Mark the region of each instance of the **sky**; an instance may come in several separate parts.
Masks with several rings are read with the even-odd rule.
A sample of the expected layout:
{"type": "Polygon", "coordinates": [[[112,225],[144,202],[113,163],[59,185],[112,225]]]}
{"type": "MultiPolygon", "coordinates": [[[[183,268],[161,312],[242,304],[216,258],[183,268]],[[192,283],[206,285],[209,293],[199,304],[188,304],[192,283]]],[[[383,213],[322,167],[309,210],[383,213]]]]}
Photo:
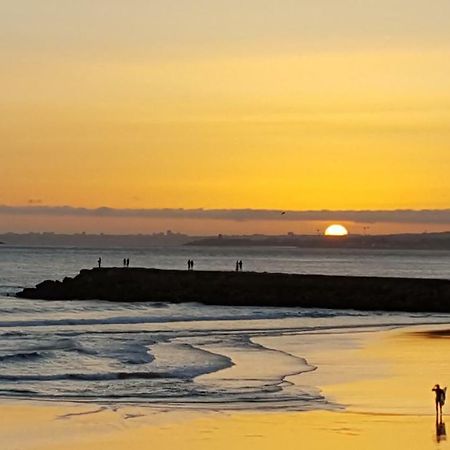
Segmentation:
{"type": "MultiPolygon", "coordinates": [[[[206,233],[229,232],[313,232],[327,223],[304,219],[252,220],[158,217],[84,217],[74,214],[34,214],[33,205],[126,209],[244,209],[303,211],[336,210],[329,220],[343,220],[342,210],[445,210],[450,208],[450,4],[447,0],[276,0],[216,1],[190,0],[76,0],[0,0],[0,206],[31,208],[20,213],[0,208],[0,231],[56,231],[151,232],[163,229],[206,233]]],[[[375,232],[441,230],[450,229],[450,221],[435,220],[403,222],[381,221],[369,225],[375,232]]],[[[345,223],[356,231],[366,225],[350,220],[345,223]]]]}

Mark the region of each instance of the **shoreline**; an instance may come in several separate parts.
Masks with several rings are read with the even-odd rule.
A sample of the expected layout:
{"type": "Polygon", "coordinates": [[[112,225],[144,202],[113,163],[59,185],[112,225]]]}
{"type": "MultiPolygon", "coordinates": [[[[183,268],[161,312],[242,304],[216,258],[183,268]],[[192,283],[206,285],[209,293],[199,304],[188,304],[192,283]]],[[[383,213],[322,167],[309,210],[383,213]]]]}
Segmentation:
{"type": "MultiPolygon", "coordinates": [[[[234,449],[243,450],[256,446],[267,450],[281,446],[288,450],[302,448],[313,449],[332,448],[336,450],[354,448],[395,450],[404,446],[412,450],[430,450],[447,445],[441,423],[436,424],[431,386],[450,371],[450,362],[439,356],[450,351],[450,339],[445,339],[449,332],[449,325],[406,327],[404,329],[379,332],[363,338],[364,346],[335,354],[332,349],[319,353],[311,352],[305,356],[313,363],[322,357],[329,364],[318,364],[321,373],[320,387],[327,395],[346,405],[346,409],[341,411],[315,411],[290,412],[197,410],[148,405],[140,406],[89,404],[78,404],[66,402],[45,403],[40,401],[28,401],[0,400],[0,409],[3,419],[0,423],[0,437],[5,448],[27,450],[119,450],[125,447],[129,450],[143,450],[150,447],[162,450],[181,448],[188,450],[234,449]],[[371,369],[358,374],[358,379],[336,379],[336,364],[356,359],[359,368],[366,367],[371,369]],[[406,397],[399,396],[399,386],[407,387],[408,393],[406,397]],[[436,341],[428,336],[430,332],[441,338],[436,341]],[[378,368],[376,373],[369,373],[374,367],[378,368]],[[328,374],[334,374],[333,379],[328,379],[328,374]],[[28,433],[22,433],[25,425],[28,433]]],[[[446,418],[444,409],[444,432],[446,418]]],[[[301,380],[302,374],[295,381],[301,380]]]]}
{"type": "Polygon", "coordinates": [[[96,268],[81,270],[79,274],[73,278],[66,277],[63,281],[45,280],[34,288],[26,288],[15,295],[20,298],[51,300],[100,300],[137,302],[141,301],[181,303],[186,302],[195,302],[211,305],[294,307],[340,309],[397,311],[416,312],[450,312],[450,280],[434,279],[310,275],[258,272],[192,271],[137,268],[96,268]]]}

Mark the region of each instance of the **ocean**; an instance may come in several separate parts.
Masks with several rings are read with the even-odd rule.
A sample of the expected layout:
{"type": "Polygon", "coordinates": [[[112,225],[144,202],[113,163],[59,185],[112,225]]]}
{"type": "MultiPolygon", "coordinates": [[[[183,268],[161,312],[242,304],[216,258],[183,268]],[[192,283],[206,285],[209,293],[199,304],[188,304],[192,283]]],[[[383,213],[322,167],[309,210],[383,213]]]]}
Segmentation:
{"type": "Polygon", "coordinates": [[[321,370],[309,357],[308,348],[333,348],[357,346],[359,334],[414,325],[450,323],[450,315],[346,311],[321,309],[206,306],[200,304],[138,303],[112,303],[101,301],[43,301],[14,298],[16,292],[46,279],[59,279],[77,274],[80,269],[93,267],[101,256],[104,266],[121,266],[124,258],[130,258],[130,266],[185,269],[188,259],[193,259],[198,270],[234,270],[236,259],[243,260],[244,270],[274,272],[438,278],[450,279],[450,251],[310,250],[291,248],[237,248],[173,247],[142,249],[21,248],[0,246],[0,396],[4,398],[160,405],[178,407],[226,409],[287,409],[292,410],[333,409],[341,407],[325,396],[313,382],[300,385],[292,382],[291,376],[321,370]],[[291,342],[303,344],[304,355],[288,351],[282,344],[287,339],[291,342]]]}

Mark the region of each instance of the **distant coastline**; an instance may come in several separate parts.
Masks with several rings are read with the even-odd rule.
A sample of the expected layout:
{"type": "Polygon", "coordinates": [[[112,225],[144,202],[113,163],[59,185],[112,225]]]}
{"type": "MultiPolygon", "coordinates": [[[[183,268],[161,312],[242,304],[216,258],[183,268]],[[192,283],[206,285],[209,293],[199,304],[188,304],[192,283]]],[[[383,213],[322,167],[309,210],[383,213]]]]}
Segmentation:
{"type": "Polygon", "coordinates": [[[254,246],[266,247],[283,246],[288,246],[300,248],[310,248],[331,249],[335,248],[358,249],[388,249],[411,250],[450,250],[450,232],[445,232],[441,233],[404,234],[386,235],[350,235],[343,237],[327,237],[320,235],[298,235],[292,234],[281,236],[246,236],[242,237],[228,236],[209,237],[192,241],[186,244],[192,246],[208,246],[231,247],[254,246]]]}
{"type": "Polygon", "coordinates": [[[450,232],[434,233],[379,235],[362,235],[354,234],[344,237],[327,237],[320,235],[303,235],[291,233],[283,235],[263,235],[259,234],[247,235],[192,236],[185,234],[168,231],[163,233],[127,235],[93,234],[83,233],[70,234],[46,233],[8,233],[0,234],[0,242],[8,246],[26,246],[100,248],[145,248],[171,246],[232,247],[286,247],[330,249],[338,248],[357,249],[387,249],[410,250],[450,250],[450,232]]]}
{"type": "Polygon", "coordinates": [[[173,303],[196,302],[212,305],[259,306],[282,307],[306,307],[340,309],[373,310],[420,312],[450,312],[450,280],[363,277],[307,275],[276,273],[166,270],[139,268],[97,268],[88,270],[83,270],[74,278],[66,277],[62,282],[49,280],[42,282],[34,288],[26,288],[16,295],[22,298],[52,300],[87,300],[175,302],[173,303]]]}

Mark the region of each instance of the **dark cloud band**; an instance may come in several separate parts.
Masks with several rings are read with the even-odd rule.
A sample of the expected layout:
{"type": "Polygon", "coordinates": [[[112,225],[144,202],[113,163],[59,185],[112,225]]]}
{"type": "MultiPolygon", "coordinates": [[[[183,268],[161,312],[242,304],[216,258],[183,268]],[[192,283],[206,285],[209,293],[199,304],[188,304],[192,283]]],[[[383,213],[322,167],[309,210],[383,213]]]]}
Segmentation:
{"type": "Polygon", "coordinates": [[[450,209],[420,210],[343,210],[339,211],[323,210],[289,211],[262,209],[178,209],[171,208],[161,209],[122,209],[105,207],[95,208],[81,208],[69,206],[50,206],[40,205],[14,206],[0,205],[0,215],[16,215],[60,217],[64,216],[118,218],[190,219],[213,220],[244,221],[347,221],[359,223],[413,223],[436,224],[450,224],[450,209]]]}

